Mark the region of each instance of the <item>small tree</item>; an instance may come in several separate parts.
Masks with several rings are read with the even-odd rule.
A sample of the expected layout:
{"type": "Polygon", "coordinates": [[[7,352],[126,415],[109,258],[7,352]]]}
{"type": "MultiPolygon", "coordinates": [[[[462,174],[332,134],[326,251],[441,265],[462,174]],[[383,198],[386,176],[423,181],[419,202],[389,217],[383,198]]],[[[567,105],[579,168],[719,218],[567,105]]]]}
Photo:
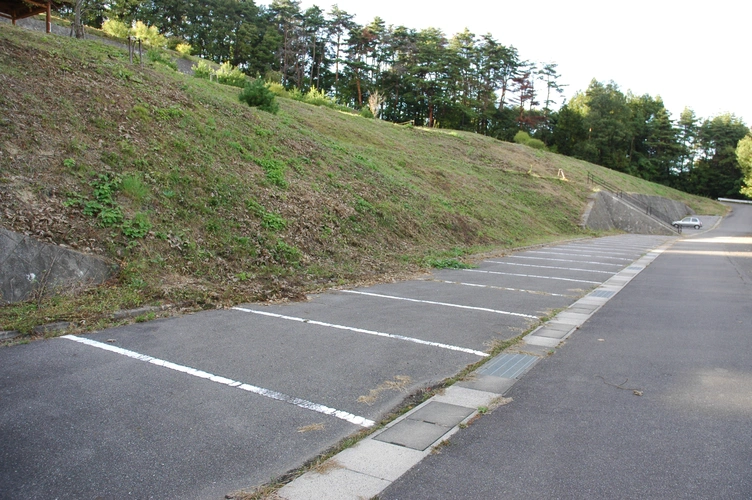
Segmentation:
{"type": "Polygon", "coordinates": [[[76,38],[84,38],[84,28],[82,18],[82,12],[86,4],[86,0],[75,0],[74,7],[74,19],[71,28],[72,34],[74,34],[76,38]]]}
{"type": "Polygon", "coordinates": [[[276,101],[275,94],[270,91],[261,79],[256,79],[252,82],[247,83],[239,95],[239,100],[246,103],[250,106],[260,108],[258,109],[274,114],[278,113],[279,105],[276,101]]]}
{"type": "Polygon", "coordinates": [[[153,48],[164,48],[166,45],[166,38],[158,32],[157,26],[148,26],[141,21],[136,21],[136,22],[131,30],[132,35],[144,41],[149,46],[153,48]]]}
{"type": "Polygon", "coordinates": [[[113,19],[108,19],[103,22],[102,29],[106,34],[118,38],[127,38],[129,31],[129,27],[124,23],[120,21],[113,19]]]}

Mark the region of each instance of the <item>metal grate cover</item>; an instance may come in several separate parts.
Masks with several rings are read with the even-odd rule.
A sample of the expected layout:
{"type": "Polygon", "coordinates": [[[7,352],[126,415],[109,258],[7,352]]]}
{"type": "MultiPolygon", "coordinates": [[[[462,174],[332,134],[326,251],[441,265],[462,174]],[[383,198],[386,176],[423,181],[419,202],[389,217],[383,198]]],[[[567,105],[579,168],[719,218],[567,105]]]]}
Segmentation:
{"type": "Polygon", "coordinates": [[[516,379],[521,376],[538,361],[539,357],[521,354],[502,354],[487,364],[477,371],[478,375],[488,375],[500,377],[516,379]]]}
{"type": "Polygon", "coordinates": [[[611,298],[615,293],[614,291],[602,290],[598,290],[596,291],[595,291],[590,294],[592,297],[607,298],[611,298]]]}

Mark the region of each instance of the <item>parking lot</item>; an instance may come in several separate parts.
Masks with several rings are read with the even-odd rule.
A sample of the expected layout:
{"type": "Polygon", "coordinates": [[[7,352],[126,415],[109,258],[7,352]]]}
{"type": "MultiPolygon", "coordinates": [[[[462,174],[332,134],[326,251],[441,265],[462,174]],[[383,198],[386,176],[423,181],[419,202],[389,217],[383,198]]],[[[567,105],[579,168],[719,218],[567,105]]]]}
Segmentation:
{"type": "Polygon", "coordinates": [[[496,344],[516,337],[577,300],[647,252],[672,238],[663,236],[620,235],[531,249],[487,260],[470,269],[436,271],[420,280],[341,290],[310,296],[308,301],[276,305],[253,304],[115,328],[82,336],[68,336],[0,350],[0,477],[2,497],[57,497],[220,498],[232,491],[264,483],[300,465],[355,432],[375,425],[409,394],[459,373],[463,368],[485,358],[496,344]]]}

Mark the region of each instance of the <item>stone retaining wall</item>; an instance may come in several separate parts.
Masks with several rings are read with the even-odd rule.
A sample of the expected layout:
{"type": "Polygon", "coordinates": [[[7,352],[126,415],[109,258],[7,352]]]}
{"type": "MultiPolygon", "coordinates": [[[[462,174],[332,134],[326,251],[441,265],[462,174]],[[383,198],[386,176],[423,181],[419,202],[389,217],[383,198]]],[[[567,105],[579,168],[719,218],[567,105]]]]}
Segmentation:
{"type": "Polygon", "coordinates": [[[85,254],[55,245],[41,242],[24,235],[0,228],[0,305],[27,300],[38,294],[48,295],[69,291],[104,282],[117,270],[117,266],[99,257],[85,254]]]}

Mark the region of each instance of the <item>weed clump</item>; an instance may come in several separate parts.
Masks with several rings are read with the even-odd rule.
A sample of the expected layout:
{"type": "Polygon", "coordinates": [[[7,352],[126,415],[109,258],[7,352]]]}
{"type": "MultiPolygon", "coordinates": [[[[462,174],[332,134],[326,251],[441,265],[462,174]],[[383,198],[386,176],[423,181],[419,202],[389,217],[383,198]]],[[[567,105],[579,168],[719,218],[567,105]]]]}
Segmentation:
{"type": "Polygon", "coordinates": [[[431,267],[439,269],[469,269],[474,267],[468,264],[463,263],[453,258],[446,258],[444,259],[428,259],[427,264],[431,267]]]}

